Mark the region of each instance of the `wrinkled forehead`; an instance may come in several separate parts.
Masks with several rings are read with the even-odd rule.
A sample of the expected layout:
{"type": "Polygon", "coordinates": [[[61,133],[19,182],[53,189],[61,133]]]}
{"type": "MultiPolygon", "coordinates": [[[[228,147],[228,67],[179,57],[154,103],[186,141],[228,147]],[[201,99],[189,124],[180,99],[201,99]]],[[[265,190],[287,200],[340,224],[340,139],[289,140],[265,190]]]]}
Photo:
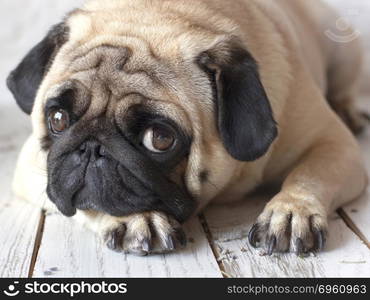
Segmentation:
{"type": "MultiPolygon", "coordinates": [[[[124,116],[131,106],[142,103],[152,111],[172,119],[183,128],[190,131],[190,124],[185,107],[181,105],[186,97],[180,93],[178,88],[171,84],[176,77],[171,71],[169,67],[152,53],[148,44],[139,38],[116,36],[98,36],[84,43],[74,41],[68,42],[58,53],[38,96],[44,108],[50,99],[55,99],[68,90],[74,90],[73,109],[84,113],[83,117],[89,119],[106,113],[108,118],[124,116]]],[[[45,114],[39,112],[39,118],[45,114]]]]}
{"type": "MultiPolygon", "coordinates": [[[[35,133],[42,137],[46,128],[39,124],[45,124],[43,109],[48,99],[58,96],[64,89],[77,86],[84,100],[76,99],[76,105],[84,105],[89,107],[86,113],[92,117],[105,111],[114,112],[122,112],[138,101],[149,103],[151,108],[173,119],[183,128],[190,131],[194,125],[200,123],[201,114],[196,113],[201,105],[208,111],[212,110],[213,105],[211,92],[206,89],[208,82],[200,69],[192,67],[193,59],[200,50],[199,45],[203,43],[208,45],[212,42],[200,34],[194,43],[193,37],[194,33],[183,33],[182,25],[175,25],[172,21],[169,27],[160,25],[159,29],[154,26],[149,26],[154,19],[153,13],[147,14],[148,20],[135,20],[130,23],[129,16],[114,15],[114,13],[77,11],[70,15],[66,23],[69,29],[67,42],[58,51],[51,66],[38,91],[32,115],[35,133]],[[201,93],[203,101],[193,101],[198,98],[201,93]]],[[[156,20],[164,19],[157,16],[156,20]]]]}
{"type": "Polygon", "coordinates": [[[45,100],[56,97],[66,89],[80,90],[78,92],[88,96],[83,98],[89,98],[88,104],[90,112],[97,114],[108,106],[114,107],[131,95],[140,95],[142,99],[164,101],[171,97],[168,90],[164,84],[167,80],[158,77],[161,67],[151,55],[146,53],[128,43],[126,38],[118,45],[117,38],[114,45],[106,39],[98,39],[90,43],[61,53],[56,59],[55,64],[58,70],[51,70],[55,74],[50,74],[55,80],[51,83],[45,96],[45,100]]]}
{"type": "Polygon", "coordinates": [[[68,18],[69,37],[68,41],[60,50],[55,60],[56,67],[54,71],[62,77],[67,77],[78,80],[88,88],[98,88],[97,82],[109,89],[116,97],[123,93],[143,93],[148,98],[163,98],[163,93],[174,84],[176,76],[169,65],[169,61],[160,58],[155,54],[153,38],[135,31],[133,25],[127,28],[126,19],[119,15],[117,17],[114,13],[77,11],[68,18]]]}

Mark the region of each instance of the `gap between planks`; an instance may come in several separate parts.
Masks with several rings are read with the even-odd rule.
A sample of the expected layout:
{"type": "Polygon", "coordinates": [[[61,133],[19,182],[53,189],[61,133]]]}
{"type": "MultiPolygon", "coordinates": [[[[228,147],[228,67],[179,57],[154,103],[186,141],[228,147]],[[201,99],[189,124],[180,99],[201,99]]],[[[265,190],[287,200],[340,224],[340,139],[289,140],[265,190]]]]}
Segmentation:
{"type": "Polygon", "coordinates": [[[370,249],[370,243],[367,239],[366,237],[356,225],[352,219],[350,217],[344,210],[343,208],[339,208],[337,211],[338,215],[340,216],[343,221],[352,232],[357,235],[360,240],[370,249]]]}
{"type": "Polygon", "coordinates": [[[42,210],[41,212],[37,230],[31,260],[28,274],[28,278],[32,278],[37,259],[42,240],[43,236],[44,228],[45,224],[46,214],[45,210],[42,210]]]}
{"type": "MultiPolygon", "coordinates": [[[[235,275],[229,275],[233,272],[229,272],[231,266],[228,260],[225,261],[221,258],[224,256],[220,252],[220,247],[219,249],[218,241],[212,233],[215,228],[211,228],[215,224],[208,224],[207,220],[209,216],[206,216],[202,214],[200,218],[202,224],[210,245],[218,263],[220,270],[223,276],[227,278],[230,277],[235,277],[235,275]]],[[[349,232],[352,232],[353,236],[360,238],[358,239],[366,245],[365,249],[370,249],[370,245],[364,234],[360,230],[342,208],[337,210],[337,212],[340,220],[344,223],[343,225],[349,228],[349,232]]],[[[236,236],[235,240],[240,240],[236,236]]],[[[254,277],[259,277],[252,275],[248,275],[254,277]]],[[[227,245],[225,249],[229,249],[227,245]]],[[[217,228],[216,230],[216,237],[217,235],[217,228]]],[[[230,242],[231,240],[227,241],[230,242]]],[[[244,254],[241,255],[244,256],[244,254]]]]}
{"type": "MultiPolygon", "coordinates": [[[[209,228],[205,215],[201,214],[198,216],[203,230],[216,261],[217,261],[219,269],[221,273],[224,278],[228,278],[233,277],[226,272],[226,268],[222,260],[220,259],[222,255],[219,251],[218,247],[215,242],[210,229],[209,228]]],[[[31,259],[28,275],[30,279],[33,275],[39,252],[43,236],[45,224],[46,215],[45,211],[42,211],[40,216],[31,259]]],[[[359,229],[352,220],[342,208],[341,208],[336,211],[340,217],[350,230],[359,237],[359,238],[370,250],[370,244],[363,233],[359,229]]]]}
{"type": "Polygon", "coordinates": [[[223,263],[220,259],[221,255],[217,246],[215,243],[205,217],[204,214],[199,214],[198,217],[208,242],[219,268],[221,273],[224,278],[231,278],[232,276],[228,275],[226,271],[225,267],[223,263]]]}
{"type": "Polygon", "coordinates": [[[51,278],[76,277],[98,277],[102,278],[117,277],[127,278],[134,277],[140,278],[145,277],[213,277],[222,278],[222,274],[198,218],[194,218],[184,225],[189,241],[188,247],[177,252],[163,255],[152,255],[145,257],[138,257],[132,254],[116,253],[108,249],[95,233],[81,226],[75,226],[75,221],[56,213],[46,215],[42,239],[32,277],[51,278]],[[58,239],[54,238],[58,234],[58,239]]]}

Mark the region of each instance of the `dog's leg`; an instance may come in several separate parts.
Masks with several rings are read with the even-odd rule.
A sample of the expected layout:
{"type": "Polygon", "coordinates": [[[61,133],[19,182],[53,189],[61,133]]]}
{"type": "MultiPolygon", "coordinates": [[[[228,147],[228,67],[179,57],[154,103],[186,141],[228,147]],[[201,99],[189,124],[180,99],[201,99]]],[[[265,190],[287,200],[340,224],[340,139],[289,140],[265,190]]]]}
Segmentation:
{"type": "Polygon", "coordinates": [[[163,253],[173,251],[186,245],[186,237],[181,226],[177,221],[161,212],[148,212],[140,214],[136,214],[124,217],[115,217],[100,213],[91,211],[80,211],[72,218],[81,223],[86,227],[100,235],[106,245],[112,250],[120,252],[132,253],[139,255],[145,255],[153,253],[163,253]]]}
{"type": "Polygon", "coordinates": [[[355,97],[355,93],[351,94],[345,95],[340,96],[342,97],[337,96],[336,98],[330,97],[330,103],[332,107],[349,128],[355,135],[360,134],[369,123],[370,117],[367,113],[360,111],[356,106],[355,97]]]}
{"type": "Polygon", "coordinates": [[[328,87],[327,96],[329,103],[334,111],[336,112],[354,134],[358,134],[362,132],[365,127],[369,122],[369,116],[362,112],[360,110],[356,105],[356,100],[358,96],[359,85],[361,77],[363,61],[363,51],[362,46],[357,39],[351,42],[341,45],[335,45],[336,55],[333,56],[328,73],[328,87]]]}
{"type": "Polygon", "coordinates": [[[367,176],[361,160],[361,154],[356,142],[349,132],[337,121],[333,124],[335,131],[331,128],[326,135],[315,143],[286,178],[280,191],[267,205],[250,232],[249,237],[250,243],[255,246],[261,245],[265,247],[270,255],[275,251],[282,252],[290,250],[300,254],[312,250],[320,250],[324,247],[327,231],[327,217],[332,211],[345,203],[358,197],[364,190],[367,183],[367,176]]]}

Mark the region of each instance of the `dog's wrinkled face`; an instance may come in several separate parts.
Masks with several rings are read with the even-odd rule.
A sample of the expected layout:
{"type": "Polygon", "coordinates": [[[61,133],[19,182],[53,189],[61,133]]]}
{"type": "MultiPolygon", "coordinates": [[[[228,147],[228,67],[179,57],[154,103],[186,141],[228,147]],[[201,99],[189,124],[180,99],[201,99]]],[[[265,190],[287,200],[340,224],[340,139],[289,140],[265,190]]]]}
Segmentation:
{"type": "Polygon", "coordinates": [[[107,45],[85,50],[75,58],[70,56],[63,61],[70,61],[72,66],[68,68],[68,77],[57,85],[51,95],[47,97],[44,108],[48,131],[43,140],[43,147],[49,151],[48,160],[48,195],[65,215],[73,215],[77,209],[93,209],[117,216],[156,209],[173,215],[180,220],[193,212],[195,204],[183,183],[179,168],[185,163],[190,150],[192,135],[173,118],[177,113],[169,114],[171,106],[162,104],[167,102],[166,95],[160,93],[161,85],[153,70],[150,74],[148,68],[136,71],[135,66],[130,66],[130,60],[135,60],[134,49],[107,45]]]}
{"type": "Polygon", "coordinates": [[[46,143],[50,145],[48,160],[48,195],[65,215],[73,215],[76,209],[93,209],[117,216],[154,209],[164,211],[180,219],[193,211],[194,203],[176,172],[177,165],[185,160],[189,152],[191,137],[185,133],[181,127],[145,104],[146,99],[140,95],[129,95],[116,99],[107,92],[105,101],[115,101],[107,105],[120,106],[119,103],[137,100],[137,104],[131,105],[125,112],[117,113],[121,108],[112,109],[110,114],[104,110],[97,114],[95,110],[90,119],[87,112],[83,115],[78,115],[72,105],[68,105],[68,98],[79,94],[68,90],[62,92],[61,96],[49,100],[46,111],[50,133],[45,139],[46,143]]]}
{"type": "MultiPolygon", "coordinates": [[[[270,105],[259,78],[256,63],[248,51],[232,36],[220,37],[209,32],[207,38],[198,32],[192,32],[165,45],[159,34],[149,33],[144,37],[133,31],[123,34],[114,22],[109,26],[105,15],[89,17],[87,13],[75,12],[69,21],[53,28],[44,40],[33,49],[9,77],[8,85],[22,109],[32,115],[36,132],[40,139],[42,149],[48,152],[47,170],[48,174],[47,194],[65,216],[73,216],[77,209],[92,209],[116,216],[154,210],[166,212],[181,222],[188,218],[195,210],[200,197],[211,197],[229,182],[235,161],[253,161],[265,154],[276,136],[277,132],[270,105]]],[[[178,28],[172,33],[178,37],[178,28]]]]}

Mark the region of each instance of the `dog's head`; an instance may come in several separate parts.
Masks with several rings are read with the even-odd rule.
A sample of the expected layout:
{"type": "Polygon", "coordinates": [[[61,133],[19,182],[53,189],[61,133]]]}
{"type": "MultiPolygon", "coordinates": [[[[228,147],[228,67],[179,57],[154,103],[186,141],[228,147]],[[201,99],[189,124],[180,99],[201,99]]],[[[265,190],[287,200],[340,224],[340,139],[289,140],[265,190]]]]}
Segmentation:
{"type": "Polygon", "coordinates": [[[48,177],[47,194],[63,214],[73,216],[77,209],[91,209],[117,216],[152,210],[164,211],[182,222],[193,213],[201,197],[209,198],[227,184],[236,163],[256,160],[266,153],[278,133],[267,96],[259,76],[257,63],[238,38],[231,34],[217,32],[217,28],[205,28],[201,25],[195,26],[171,15],[165,17],[154,11],[129,12],[116,10],[78,10],[71,14],[64,22],[53,27],[44,39],[31,50],[8,78],[8,85],[21,109],[32,116],[34,131],[40,140],[40,148],[48,153],[47,167],[48,177]]]}

